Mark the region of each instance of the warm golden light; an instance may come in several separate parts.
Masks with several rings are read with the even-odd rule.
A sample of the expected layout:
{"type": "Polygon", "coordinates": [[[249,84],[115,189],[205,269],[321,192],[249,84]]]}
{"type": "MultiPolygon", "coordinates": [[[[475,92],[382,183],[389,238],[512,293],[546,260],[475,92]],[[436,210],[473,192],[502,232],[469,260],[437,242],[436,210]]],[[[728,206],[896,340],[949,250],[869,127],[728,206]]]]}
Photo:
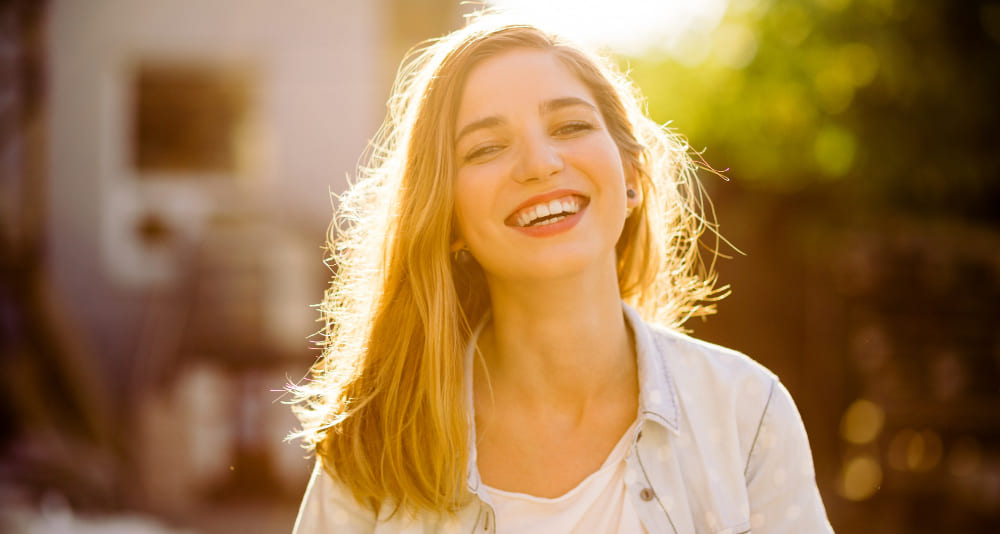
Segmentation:
{"type": "Polygon", "coordinates": [[[888,456],[890,466],[897,470],[904,471],[929,471],[939,464],[943,455],[943,447],[940,436],[935,431],[927,430],[918,432],[911,429],[903,429],[893,437],[889,447],[888,456]]]}
{"type": "Polygon", "coordinates": [[[928,471],[934,468],[941,460],[943,447],[939,435],[933,431],[925,430],[915,435],[911,440],[907,448],[907,466],[914,471],[928,471]]]}
{"type": "Polygon", "coordinates": [[[859,399],[850,405],[843,416],[840,427],[840,432],[843,439],[854,444],[864,444],[875,440],[882,428],[885,418],[884,412],[880,406],[871,401],[864,399],[859,399]]]}
{"type": "Polygon", "coordinates": [[[857,143],[854,134],[844,128],[830,124],[821,128],[816,137],[813,148],[814,156],[819,167],[828,177],[838,177],[848,173],[854,162],[857,143]]]}
{"type": "MultiPolygon", "coordinates": [[[[697,35],[711,33],[718,25],[729,4],[729,0],[673,0],[666,2],[659,0],[618,0],[614,2],[603,0],[491,0],[491,4],[505,11],[517,14],[545,27],[554,29],[590,46],[609,47],[621,53],[639,53],[648,49],[659,49],[677,53],[689,48],[686,42],[697,35]]],[[[725,52],[733,55],[732,61],[743,62],[753,35],[736,35],[732,49],[725,52]]],[[[754,41],[751,48],[757,48],[754,41]]]]}
{"type": "Polygon", "coordinates": [[[879,489],[882,479],[882,470],[877,460],[871,456],[863,455],[850,460],[842,467],[838,488],[840,495],[848,500],[857,501],[868,499],[879,489]]]}
{"type": "Polygon", "coordinates": [[[720,26],[717,31],[713,51],[714,56],[721,64],[734,69],[739,69],[748,65],[756,55],[758,44],[757,38],[753,31],[746,25],[738,23],[727,23],[720,26]]]}

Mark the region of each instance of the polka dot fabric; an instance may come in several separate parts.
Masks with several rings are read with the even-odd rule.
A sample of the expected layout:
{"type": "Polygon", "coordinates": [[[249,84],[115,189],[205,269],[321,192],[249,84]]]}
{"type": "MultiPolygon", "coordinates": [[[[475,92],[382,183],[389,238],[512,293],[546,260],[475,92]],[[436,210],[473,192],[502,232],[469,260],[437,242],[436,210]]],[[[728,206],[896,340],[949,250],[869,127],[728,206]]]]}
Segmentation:
{"type": "MultiPolygon", "coordinates": [[[[623,304],[624,313],[636,343],[640,391],[636,438],[629,444],[623,481],[628,498],[646,532],[682,534],[795,534],[832,533],[815,481],[811,453],[804,427],[790,394],[771,372],[744,355],[643,322],[635,311],[623,304]]],[[[468,470],[469,504],[452,516],[429,513],[390,513],[394,506],[384,504],[379,515],[355,502],[345,488],[317,466],[304,498],[295,529],[295,534],[346,533],[472,533],[495,534],[499,517],[477,472],[473,449],[468,470]]],[[[471,367],[472,350],[466,354],[466,365],[471,367]]],[[[528,525],[521,532],[537,532],[528,525]]]]}

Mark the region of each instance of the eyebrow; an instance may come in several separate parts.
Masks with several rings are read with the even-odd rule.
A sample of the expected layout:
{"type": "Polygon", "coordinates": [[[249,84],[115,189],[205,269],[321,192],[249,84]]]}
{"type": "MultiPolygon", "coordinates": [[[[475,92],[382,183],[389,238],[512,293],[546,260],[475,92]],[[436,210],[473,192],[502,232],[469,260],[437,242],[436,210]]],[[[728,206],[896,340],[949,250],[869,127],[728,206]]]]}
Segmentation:
{"type": "Polygon", "coordinates": [[[455,139],[456,146],[460,140],[465,136],[479,129],[490,128],[501,125],[504,121],[497,116],[491,116],[474,121],[468,124],[460,130],[455,139]]]}
{"type": "Polygon", "coordinates": [[[596,113],[598,110],[593,104],[583,99],[576,97],[561,97],[543,102],[540,106],[540,112],[544,114],[568,107],[577,106],[584,106],[596,113]]]}
{"type": "MultiPolygon", "coordinates": [[[[560,97],[543,102],[539,106],[539,110],[541,114],[550,113],[567,107],[578,106],[585,107],[598,114],[598,110],[593,104],[579,97],[560,97]]],[[[465,135],[480,129],[496,127],[506,122],[498,116],[490,116],[472,122],[463,127],[458,133],[455,138],[456,145],[465,135]]]]}

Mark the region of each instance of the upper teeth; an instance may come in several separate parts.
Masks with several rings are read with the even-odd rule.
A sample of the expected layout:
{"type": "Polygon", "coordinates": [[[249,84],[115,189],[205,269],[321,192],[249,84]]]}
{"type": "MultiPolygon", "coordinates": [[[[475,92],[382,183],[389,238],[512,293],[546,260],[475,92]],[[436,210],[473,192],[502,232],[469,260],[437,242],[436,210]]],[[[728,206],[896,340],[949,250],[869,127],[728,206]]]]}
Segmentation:
{"type": "Polygon", "coordinates": [[[542,203],[536,204],[523,209],[518,212],[516,220],[518,225],[523,227],[531,225],[547,217],[551,217],[546,221],[553,221],[561,219],[563,217],[577,213],[580,208],[579,200],[573,196],[568,196],[542,203]]]}

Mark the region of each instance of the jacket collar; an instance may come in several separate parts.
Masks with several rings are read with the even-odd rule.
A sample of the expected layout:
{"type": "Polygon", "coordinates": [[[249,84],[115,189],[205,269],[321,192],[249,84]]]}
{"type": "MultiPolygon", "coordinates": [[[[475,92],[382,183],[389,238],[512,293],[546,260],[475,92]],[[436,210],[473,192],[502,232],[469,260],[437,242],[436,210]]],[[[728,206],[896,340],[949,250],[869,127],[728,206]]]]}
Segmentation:
{"type": "Polygon", "coordinates": [[[668,349],[657,342],[648,326],[642,319],[636,310],[622,302],[624,314],[628,325],[631,329],[634,337],[636,351],[639,385],[639,418],[656,422],[676,433],[679,432],[679,407],[678,398],[673,378],[667,365],[664,352],[668,349]]]}
{"type": "Polygon", "coordinates": [[[473,373],[478,339],[482,331],[491,319],[491,314],[488,310],[472,333],[466,350],[464,362],[466,402],[466,411],[468,415],[468,427],[469,431],[468,446],[467,482],[469,491],[477,495],[486,502],[490,502],[485,490],[482,485],[477,464],[477,456],[473,384],[473,373]]]}
{"type": "MultiPolygon", "coordinates": [[[[642,319],[638,312],[622,301],[623,312],[627,325],[632,331],[635,344],[639,384],[639,410],[640,428],[643,421],[648,420],[659,424],[676,433],[679,432],[679,408],[678,399],[672,376],[666,364],[663,352],[667,349],[657,344],[648,326],[642,319]]],[[[472,333],[465,355],[465,384],[469,433],[467,474],[468,489],[486,502],[490,502],[481,481],[477,465],[473,388],[473,369],[478,337],[491,318],[488,311],[472,333]]]]}

